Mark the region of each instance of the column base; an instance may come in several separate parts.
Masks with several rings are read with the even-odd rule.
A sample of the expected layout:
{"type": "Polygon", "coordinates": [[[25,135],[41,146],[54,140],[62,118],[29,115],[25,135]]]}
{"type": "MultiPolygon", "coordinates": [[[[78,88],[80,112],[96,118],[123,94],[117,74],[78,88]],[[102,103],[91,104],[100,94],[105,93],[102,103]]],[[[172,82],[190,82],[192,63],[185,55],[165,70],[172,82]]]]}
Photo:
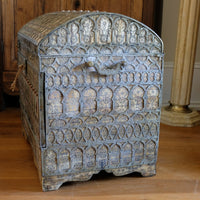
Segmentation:
{"type": "Polygon", "coordinates": [[[161,111],[161,123],[173,126],[182,127],[191,127],[195,126],[200,125],[200,113],[196,111],[192,110],[189,110],[192,112],[179,112],[172,110],[174,109],[169,109],[169,106],[165,107],[163,107],[161,111]]]}

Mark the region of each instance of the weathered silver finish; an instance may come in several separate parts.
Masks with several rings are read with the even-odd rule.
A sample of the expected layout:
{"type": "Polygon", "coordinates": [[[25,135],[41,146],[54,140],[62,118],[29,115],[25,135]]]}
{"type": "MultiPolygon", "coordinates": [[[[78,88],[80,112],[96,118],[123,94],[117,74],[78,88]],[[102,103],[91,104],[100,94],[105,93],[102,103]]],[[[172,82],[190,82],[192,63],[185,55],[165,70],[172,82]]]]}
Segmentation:
{"type": "Polygon", "coordinates": [[[65,181],[87,180],[94,174],[102,170],[112,172],[116,175],[124,175],[136,171],[140,172],[145,176],[155,174],[155,166],[157,157],[162,89],[163,59],[163,45],[161,39],[150,29],[136,20],[118,14],[102,12],[60,12],[47,14],[35,19],[24,26],[20,31],[18,36],[19,50],[19,64],[26,65],[19,81],[22,113],[25,131],[33,147],[36,161],[44,190],[56,189],[65,181]]]}

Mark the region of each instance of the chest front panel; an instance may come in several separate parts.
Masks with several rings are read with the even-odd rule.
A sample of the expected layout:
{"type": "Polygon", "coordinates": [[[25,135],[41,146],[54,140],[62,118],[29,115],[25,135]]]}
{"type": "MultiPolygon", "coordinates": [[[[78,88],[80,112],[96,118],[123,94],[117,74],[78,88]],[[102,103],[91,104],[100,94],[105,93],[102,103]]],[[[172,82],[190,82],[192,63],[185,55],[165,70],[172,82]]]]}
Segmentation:
{"type": "Polygon", "coordinates": [[[80,19],[77,19],[61,27],[49,35],[39,46],[40,62],[41,71],[44,75],[44,98],[45,132],[46,148],[43,155],[44,169],[44,173],[48,175],[57,175],[61,173],[73,173],[77,170],[87,170],[91,169],[95,170],[119,168],[151,163],[155,163],[157,155],[159,128],[162,81],[162,45],[154,34],[141,25],[124,18],[113,15],[108,15],[89,15],[80,19]]]}
{"type": "Polygon", "coordinates": [[[113,58],[126,61],[124,65],[120,71],[113,75],[101,75],[95,72],[90,72],[86,64],[91,57],[55,57],[50,60],[46,58],[42,60],[42,64],[48,71],[45,76],[45,92],[46,124],[46,136],[47,148],[60,149],[60,145],[65,146],[68,152],[76,152],[74,149],[78,151],[79,156],[73,156],[71,170],[82,168],[88,168],[88,165],[99,168],[119,166],[121,162],[128,164],[145,162],[145,154],[144,149],[150,145],[151,152],[149,158],[154,161],[156,154],[156,150],[158,141],[159,121],[160,109],[159,111],[161,83],[161,60],[159,57],[143,56],[139,57],[126,54],[120,56],[111,54],[109,55],[104,55],[100,52],[101,56],[94,55],[93,59],[101,64],[99,60],[105,65],[106,62],[113,62],[113,58]],[[93,158],[93,165],[88,157],[85,161],[82,155],[86,155],[87,147],[89,150],[88,156],[93,158]],[[108,164],[109,151],[111,154],[110,164],[108,164]],[[124,154],[124,162],[120,158],[124,154]],[[79,64],[74,64],[78,60],[79,64]],[[104,149],[102,154],[101,148],[104,149]],[[135,150],[139,148],[138,152],[135,150]]]}

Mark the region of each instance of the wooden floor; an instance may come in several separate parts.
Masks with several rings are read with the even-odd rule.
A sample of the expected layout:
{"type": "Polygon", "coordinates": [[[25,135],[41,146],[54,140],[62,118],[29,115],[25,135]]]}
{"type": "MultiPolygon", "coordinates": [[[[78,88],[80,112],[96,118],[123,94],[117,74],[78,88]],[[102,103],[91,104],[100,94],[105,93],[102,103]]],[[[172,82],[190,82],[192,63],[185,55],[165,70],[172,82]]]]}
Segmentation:
{"type": "Polygon", "coordinates": [[[75,200],[116,200],[120,199],[125,200],[131,200],[135,199],[140,200],[167,200],[180,199],[195,200],[200,199],[200,127],[190,128],[176,128],[164,125],[161,125],[159,151],[157,167],[157,176],[145,178],[131,175],[123,177],[114,177],[110,175],[98,175],[88,182],[64,184],[58,191],[46,192],[42,192],[38,178],[36,169],[33,162],[31,149],[29,145],[24,139],[21,133],[21,125],[19,109],[11,108],[0,113],[0,200],[6,200],[10,199],[21,200],[35,200],[39,199],[46,200],[68,200],[66,199],[75,200]]]}

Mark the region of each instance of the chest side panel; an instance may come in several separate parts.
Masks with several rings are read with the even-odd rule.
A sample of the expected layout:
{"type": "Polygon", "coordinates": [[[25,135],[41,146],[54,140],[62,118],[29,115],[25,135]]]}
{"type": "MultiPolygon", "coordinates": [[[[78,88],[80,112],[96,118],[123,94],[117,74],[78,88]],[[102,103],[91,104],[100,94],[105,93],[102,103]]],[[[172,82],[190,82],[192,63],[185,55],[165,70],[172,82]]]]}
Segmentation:
{"type": "Polygon", "coordinates": [[[39,79],[38,74],[39,76],[39,64],[36,45],[34,45],[29,41],[21,37],[18,37],[18,65],[22,65],[23,69],[19,76],[18,80],[20,92],[20,108],[21,106],[23,124],[24,128],[29,132],[31,132],[27,130],[31,130],[32,134],[32,136],[39,147],[40,141],[39,120],[39,99],[38,95],[39,79]]]}

